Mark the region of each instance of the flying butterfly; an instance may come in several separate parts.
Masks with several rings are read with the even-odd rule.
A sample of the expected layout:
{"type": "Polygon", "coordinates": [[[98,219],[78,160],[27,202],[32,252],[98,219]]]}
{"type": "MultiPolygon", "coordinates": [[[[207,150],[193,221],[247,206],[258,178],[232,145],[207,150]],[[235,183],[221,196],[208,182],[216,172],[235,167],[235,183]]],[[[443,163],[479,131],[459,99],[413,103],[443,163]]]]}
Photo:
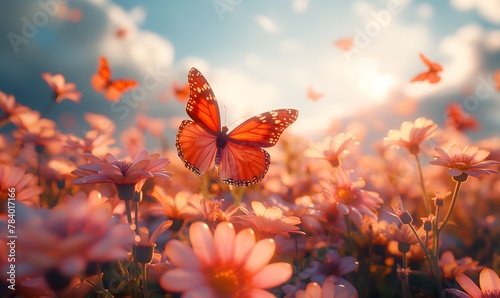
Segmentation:
{"type": "Polygon", "coordinates": [[[334,45],[342,51],[344,52],[348,52],[353,48],[354,44],[354,38],[352,37],[346,37],[348,38],[343,38],[339,40],[334,41],[334,45]]]}
{"type": "Polygon", "coordinates": [[[285,129],[293,123],[298,117],[298,111],[293,109],[278,109],[259,114],[245,121],[230,132],[226,126],[221,126],[219,107],[215,96],[209,84],[203,75],[197,69],[193,68],[188,73],[188,81],[190,93],[186,111],[192,120],[185,120],[180,124],[176,139],[176,146],[179,156],[187,168],[200,176],[206,173],[214,164],[217,169],[220,179],[225,183],[238,186],[251,186],[262,180],[269,169],[270,163],[270,154],[261,148],[274,146],[285,129]]]}
{"type": "Polygon", "coordinates": [[[441,79],[437,72],[439,72],[443,70],[441,65],[437,63],[433,62],[430,61],[427,57],[420,53],[420,57],[423,63],[429,68],[428,71],[419,74],[412,79],[411,82],[421,81],[425,81],[426,80],[430,82],[428,83],[434,84],[440,81],[441,79]]]}
{"type": "Polygon", "coordinates": [[[311,100],[312,101],[316,101],[320,99],[324,96],[324,93],[322,93],[314,91],[312,87],[308,87],[307,92],[307,98],[311,100]]]}
{"type": "Polygon", "coordinates": [[[97,73],[91,77],[91,83],[94,89],[98,92],[104,92],[104,96],[110,101],[115,102],[119,100],[126,91],[137,86],[137,81],[130,79],[121,79],[111,80],[111,72],[108,65],[107,59],[104,57],[100,57],[100,63],[97,69],[97,73]]]}

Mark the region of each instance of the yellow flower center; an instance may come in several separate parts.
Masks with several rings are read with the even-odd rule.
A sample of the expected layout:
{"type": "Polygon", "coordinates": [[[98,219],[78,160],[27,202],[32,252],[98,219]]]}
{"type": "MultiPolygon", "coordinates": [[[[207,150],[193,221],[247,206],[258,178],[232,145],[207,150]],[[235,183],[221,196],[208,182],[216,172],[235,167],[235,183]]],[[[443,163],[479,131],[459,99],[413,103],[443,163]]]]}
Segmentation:
{"type": "Polygon", "coordinates": [[[212,273],[209,277],[209,283],[214,290],[218,295],[220,297],[238,297],[237,293],[240,286],[240,281],[237,274],[234,269],[223,269],[212,273]]]}
{"type": "Polygon", "coordinates": [[[349,205],[352,201],[354,197],[350,189],[346,189],[342,188],[337,191],[338,200],[342,202],[343,203],[349,205]]]}

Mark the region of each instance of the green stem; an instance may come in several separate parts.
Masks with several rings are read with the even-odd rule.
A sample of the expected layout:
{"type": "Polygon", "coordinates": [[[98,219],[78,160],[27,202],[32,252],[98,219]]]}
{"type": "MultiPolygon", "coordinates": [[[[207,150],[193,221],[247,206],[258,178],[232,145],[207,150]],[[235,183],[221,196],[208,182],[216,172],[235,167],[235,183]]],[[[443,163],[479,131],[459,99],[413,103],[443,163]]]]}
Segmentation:
{"type": "Polygon", "coordinates": [[[426,190],[423,175],[422,170],[418,156],[418,154],[413,154],[415,158],[419,174],[420,182],[423,194],[424,206],[425,206],[426,214],[430,214],[431,212],[431,210],[428,196],[426,190]]]}
{"type": "Polygon", "coordinates": [[[433,226],[434,233],[433,242],[434,257],[437,261],[439,258],[439,248],[438,250],[439,244],[439,229],[438,225],[439,225],[440,206],[436,206],[435,223],[433,226]]]}

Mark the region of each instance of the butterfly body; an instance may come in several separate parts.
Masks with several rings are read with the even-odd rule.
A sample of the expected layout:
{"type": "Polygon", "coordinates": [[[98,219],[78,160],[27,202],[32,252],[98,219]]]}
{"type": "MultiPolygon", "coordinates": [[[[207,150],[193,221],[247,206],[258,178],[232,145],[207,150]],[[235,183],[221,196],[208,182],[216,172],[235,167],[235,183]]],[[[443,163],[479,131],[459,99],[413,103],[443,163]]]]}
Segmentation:
{"type": "Polygon", "coordinates": [[[194,68],[189,71],[188,79],[190,90],[190,97],[185,110],[193,120],[185,120],[181,123],[176,139],[176,145],[179,157],[183,160],[186,167],[198,175],[204,175],[213,164],[217,169],[220,179],[226,183],[239,186],[251,186],[263,179],[270,165],[270,155],[261,147],[270,147],[275,145],[283,131],[296,120],[299,111],[291,109],[274,110],[257,115],[247,120],[229,132],[228,126],[221,126],[219,108],[215,97],[209,84],[200,72],[194,68]]]}

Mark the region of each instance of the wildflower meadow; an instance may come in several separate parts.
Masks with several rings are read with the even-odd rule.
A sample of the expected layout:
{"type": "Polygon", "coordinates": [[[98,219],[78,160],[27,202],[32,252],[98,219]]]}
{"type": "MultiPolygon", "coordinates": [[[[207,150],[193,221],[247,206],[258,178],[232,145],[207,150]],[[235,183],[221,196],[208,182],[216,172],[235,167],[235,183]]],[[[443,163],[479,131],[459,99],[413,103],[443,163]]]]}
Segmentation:
{"type": "Polygon", "coordinates": [[[451,0],[438,3],[406,0],[352,1],[295,0],[287,2],[224,0],[181,2],[88,0],[39,0],[1,3],[0,92],[0,278],[1,297],[128,297],[237,298],[278,297],[295,298],[370,297],[500,297],[500,8],[498,1],[451,0]]]}

